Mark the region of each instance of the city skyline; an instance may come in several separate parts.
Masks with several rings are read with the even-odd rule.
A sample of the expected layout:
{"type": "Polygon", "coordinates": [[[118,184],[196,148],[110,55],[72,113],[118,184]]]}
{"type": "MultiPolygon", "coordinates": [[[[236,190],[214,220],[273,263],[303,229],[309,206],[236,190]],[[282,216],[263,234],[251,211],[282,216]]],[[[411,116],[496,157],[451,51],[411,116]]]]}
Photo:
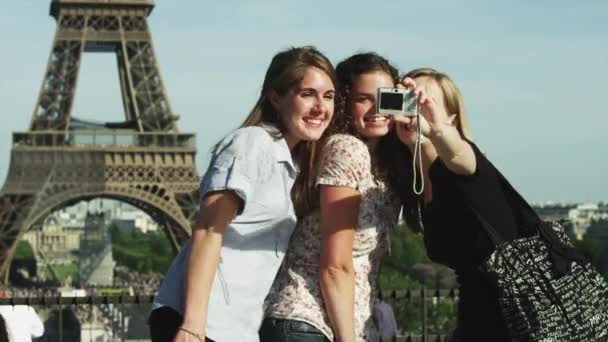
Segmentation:
{"type": "MultiPolygon", "coordinates": [[[[403,72],[422,66],[431,66],[449,74],[462,89],[476,142],[528,200],[535,202],[596,202],[608,200],[608,183],[604,179],[608,166],[602,152],[608,150],[608,142],[603,138],[608,122],[602,96],[608,74],[608,48],[604,43],[608,34],[603,15],[608,12],[608,4],[599,0],[577,3],[540,0],[532,2],[519,1],[491,5],[481,1],[466,1],[466,5],[442,1],[419,3],[384,2],[372,5],[359,1],[325,3],[317,0],[306,3],[267,1],[246,4],[231,2],[204,4],[192,1],[173,2],[159,0],[149,20],[161,72],[173,111],[180,116],[179,130],[197,133],[197,165],[200,174],[205,170],[208,152],[214,142],[240,124],[257,97],[267,65],[276,52],[288,46],[315,45],[336,63],[356,51],[375,51],[389,58],[403,72]]],[[[0,180],[4,182],[8,170],[11,132],[27,130],[46,64],[56,23],[48,14],[49,1],[4,2],[0,7],[0,37],[5,42],[0,70],[0,91],[3,108],[0,112],[0,180]]],[[[109,54],[84,54],[73,112],[75,117],[98,121],[120,121],[124,118],[114,55],[109,54]]]]}

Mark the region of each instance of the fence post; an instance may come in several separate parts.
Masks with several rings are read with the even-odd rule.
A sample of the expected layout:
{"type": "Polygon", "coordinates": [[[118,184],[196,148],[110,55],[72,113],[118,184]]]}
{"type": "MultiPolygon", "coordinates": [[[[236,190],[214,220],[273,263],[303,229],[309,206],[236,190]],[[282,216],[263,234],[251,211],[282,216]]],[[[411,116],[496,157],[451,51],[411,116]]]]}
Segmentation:
{"type": "Polygon", "coordinates": [[[421,291],[422,311],[423,311],[422,324],[422,338],[423,342],[427,342],[427,314],[426,293],[426,289],[423,287],[421,291]]]}
{"type": "Polygon", "coordinates": [[[121,292],[120,299],[120,308],[122,312],[121,317],[122,334],[121,335],[121,342],[124,342],[125,340],[126,333],[125,326],[125,310],[123,298],[123,294],[121,292]]]}
{"type": "Polygon", "coordinates": [[[62,307],[60,303],[59,308],[59,315],[58,319],[59,329],[59,341],[62,342],[63,342],[63,316],[62,307]]]}

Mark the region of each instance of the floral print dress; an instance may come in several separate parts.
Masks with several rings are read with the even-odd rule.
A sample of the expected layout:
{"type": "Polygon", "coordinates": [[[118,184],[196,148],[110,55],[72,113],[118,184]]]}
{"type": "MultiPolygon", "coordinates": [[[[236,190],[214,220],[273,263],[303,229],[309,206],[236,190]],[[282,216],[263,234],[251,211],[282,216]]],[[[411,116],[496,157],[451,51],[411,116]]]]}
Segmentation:
{"type": "MultiPolygon", "coordinates": [[[[367,334],[373,303],[377,290],[377,279],[383,257],[388,253],[388,232],[396,227],[400,210],[400,203],[396,194],[388,189],[384,182],[377,179],[372,175],[369,149],[364,142],[350,135],[338,134],[330,137],[323,151],[317,185],[345,186],[357,189],[361,194],[361,202],[353,244],[353,260],[355,272],[355,334],[357,341],[367,341],[367,334]]],[[[321,242],[320,221],[320,212],[317,210],[299,221],[291,238],[286,256],[266,302],[266,317],[302,321],[314,326],[323,332],[332,341],[333,333],[329,319],[326,314],[319,282],[319,267],[321,242]]]]}

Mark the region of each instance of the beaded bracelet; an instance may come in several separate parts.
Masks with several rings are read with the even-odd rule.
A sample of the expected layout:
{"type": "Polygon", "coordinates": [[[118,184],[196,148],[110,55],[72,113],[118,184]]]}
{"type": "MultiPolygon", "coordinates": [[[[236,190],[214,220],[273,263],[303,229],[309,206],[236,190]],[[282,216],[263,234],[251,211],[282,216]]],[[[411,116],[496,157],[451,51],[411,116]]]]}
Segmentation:
{"type": "Polygon", "coordinates": [[[179,327],[178,330],[181,330],[193,336],[200,342],[205,342],[205,340],[201,335],[190,330],[182,327],[179,327]]]}

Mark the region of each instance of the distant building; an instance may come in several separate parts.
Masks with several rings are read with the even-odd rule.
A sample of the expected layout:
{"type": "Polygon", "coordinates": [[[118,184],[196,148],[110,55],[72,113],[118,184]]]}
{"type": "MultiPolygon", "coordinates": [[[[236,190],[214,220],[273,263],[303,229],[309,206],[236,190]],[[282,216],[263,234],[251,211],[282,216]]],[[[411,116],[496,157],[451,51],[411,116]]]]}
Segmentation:
{"type": "Polygon", "coordinates": [[[25,233],[22,239],[28,241],[34,250],[43,251],[69,251],[78,250],[80,246],[80,232],[64,229],[63,226],[59,225],[55,217],[48,217],[40,229],[33,229],[25,233]]]}
{"type": "Polygon", "coordinates": [[[100,199],[89,201],[82,201],[49,214],[42,224],[35,226],[20,239],[29,242],[35,252],[38,270],[46,269],[45,265],[79,265],[81,284],[92,283],[99,285],[112,285],[115,264],[112,254],[111,237],[109,233],[109,227],[113,224],[119,227],[121,231],[130,232],[137,230],[144,233],[158,230],[159,226],[148,214],[127,203],[100,199]]]}
{"type": "Polygon", "coordinates": [[[115,224],[120,228],[129,230],[132,228],[144,233],[151,231],[158,231],[158,224],[146,213],[136,208],[129,205],[120,205],[114,207],[108,211],[108,219],[112,222],[109,224],[115,224]]]}
{"type": "Polygon", "coordinates": [[[572,209],[577,206],[574,204],[536,204],[532,205],[533,208],[540,217],[544,220],[551,221],[558,220],[569,219],[569,214],[572,209]]]}
{"type": "Polygon", "coordinates": [[[608,206],[599,206],[598,204],[588,203],[578,205],[573,209],[569,212],[569,220],[573,223],[575,232],[577,237],[581,238],[586,234],[587,230],[594,222],[599,221],[608,220],[608,206]]]}
{"type": "Polygon", "coordinates": [[[601,202],[597,204],[593,203],[571,204],[557,204],[553,203],[543,204],[534,204],[533,208],[542,219],[550,221],[557,220],[568,220],[571,224],[572,232],[576,238],[580,240],[586,234],[587,230],[593,222],[601,220],[608,220],[608,204],[601,202]]]}
{"type": "MultiPolygon", "coordinates": [[[[75,261],[75,256],[80,248],[80,243],[83,230],[67,228],[60,224],[60,220],[53,214],[46,218],[41,226],[33,229],[25,233],[22,239],[28,242],[36,252],[36,256],[40,254],[44,256],[47,263],[53,265],[70,264],[75,261]]],[[[41,267],[41,259],[38,266],[41,267]]]]}
{"type": "Polygon", "coordinates": [[[608,219],[608,206],[600,205],[592,203],[583,203],[585,204],[580,204],[570,211],[569,215],[571,220],[578,220],[582,222],[589,222],[592,220],[599,220],[608,219]]]}

